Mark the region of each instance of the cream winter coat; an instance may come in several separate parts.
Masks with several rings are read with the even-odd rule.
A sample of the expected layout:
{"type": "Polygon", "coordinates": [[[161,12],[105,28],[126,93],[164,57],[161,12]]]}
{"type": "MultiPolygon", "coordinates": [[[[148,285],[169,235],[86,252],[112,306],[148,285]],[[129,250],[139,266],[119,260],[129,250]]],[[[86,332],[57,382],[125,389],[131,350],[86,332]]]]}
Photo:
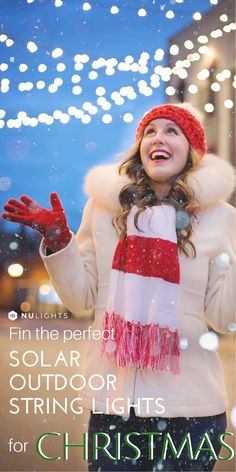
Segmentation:
{"type": "MultiPolygon", "coordinates": [[[[114,385],[96,391],[88,388],[83,395],[83,407],[105,413],[127,415],[130,403],[134,405],[137,416],[187,417],[215,415],[224,412],[227,405],[222,370],[217,351],[201,347],[198,339],[208,331],[207,322],[218,332],[228,332],[230,323],[235,321],[235,300],[236,246],[235,242],[236,226],[236,213],[234,208],[223,201],[228,198],[233,188],[233,169],[229,164],[213,155],[208,155],[203,159],[202,163],[190,181],[202,208],[193,227],[194,231],[192,239],[196,249],[197,258],[191,259],[180,253],[181,291],[180,333],[182,340],[182,361],[181,373],[178,377],[168,372],[160,373],[144,371],[131,367],[127,368],[117,367],[113,361],[101,356],[101,341],[89,341],[86,370],[86,376],[100,374],[106,381],[108,374],[113,374],[116,380],[114,385]],[[221,262],[225,259],[218,256],[225,252],[229,257],[229,264],[221,262]]],[[[127,177],[117,175],[118,164],[95,167],[89,173],[85,182],[85,189],[90,197],[85,207],[81,225],[77,235],[73,236],[67,247],[52,255],[46,257],[43,242],[40,248],[40,253],[53,284],[65,306],[78,317],[83,310],[95,307],[94,329],[103,330],[103,318],[108,292],[109,278],[113,256],[118,240],[115,230],[112,225],[112,217],[119,204],[118,199],[119,191],[128,181],[127,177]]]]}

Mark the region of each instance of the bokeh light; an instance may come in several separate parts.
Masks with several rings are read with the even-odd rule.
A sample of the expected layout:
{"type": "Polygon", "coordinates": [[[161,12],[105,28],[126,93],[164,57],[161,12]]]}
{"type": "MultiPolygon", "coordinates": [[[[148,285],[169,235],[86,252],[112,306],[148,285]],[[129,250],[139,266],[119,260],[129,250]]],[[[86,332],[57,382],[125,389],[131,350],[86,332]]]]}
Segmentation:
{"type": "Polygon", "coordinates": [[[23,266],[22,265],[18,263],[14,263],[14,264],[9,265],[8,269],[8,273],[11,277],[15,278],[19,277],[23,274],[24,270],[23,266]]]}
{"type": "Polygon", "coordinates": [[[219,346],[219,338],[217,334],[215,332],[209,331],[209,332],[202,334],[199,338],[199,343],[202,348],[211,351],[217,351],[219,346]]]}
{"type": "Polygon", "coordinates": [[[215,261],[216,265],[220,268],[225,268],[229,266],[230,262],[230,258],[228,254],[224,252],[215,257],[215,261]]]}
{"type": "Polygon", "coordinates": [[[7,191],[9,189],[11,185],[11,181],[10,177],[0,177],[0,191],[7,191]]]}

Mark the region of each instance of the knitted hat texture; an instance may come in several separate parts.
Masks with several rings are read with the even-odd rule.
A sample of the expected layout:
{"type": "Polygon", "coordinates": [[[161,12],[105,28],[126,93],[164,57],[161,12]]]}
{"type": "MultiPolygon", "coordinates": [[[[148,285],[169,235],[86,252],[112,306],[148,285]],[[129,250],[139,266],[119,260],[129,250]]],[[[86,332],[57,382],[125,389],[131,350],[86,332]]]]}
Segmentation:
{"type": "MultiPolygon", "coordinates": [[[[145,127],[153,120],[158,118],[162,118],[169,119],[174,122],[179,126],[193,148],[201,157],[206,153],[206,141],[204,128],[198,119],[188,109],[181,105],[164,104],[153,108],[146,113],[141,120],[137,128],[136,135],[136,140],[140,137],[145,127]]],[[[194,110],[193,106],[191,110],[194,110]]]]}

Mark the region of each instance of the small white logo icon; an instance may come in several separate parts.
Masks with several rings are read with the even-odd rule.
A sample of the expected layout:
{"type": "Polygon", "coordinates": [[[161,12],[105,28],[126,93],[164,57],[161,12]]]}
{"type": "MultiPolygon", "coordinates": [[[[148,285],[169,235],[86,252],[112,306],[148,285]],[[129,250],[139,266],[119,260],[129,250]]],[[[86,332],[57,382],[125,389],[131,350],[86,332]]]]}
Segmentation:
{"type": "Polygon", "coordinates": [[[16,313],[13,309],[12,311],[8,312],[8,319],[12,321],[15,321],[16,320],[18,316],[17,311],[16,313]]]}

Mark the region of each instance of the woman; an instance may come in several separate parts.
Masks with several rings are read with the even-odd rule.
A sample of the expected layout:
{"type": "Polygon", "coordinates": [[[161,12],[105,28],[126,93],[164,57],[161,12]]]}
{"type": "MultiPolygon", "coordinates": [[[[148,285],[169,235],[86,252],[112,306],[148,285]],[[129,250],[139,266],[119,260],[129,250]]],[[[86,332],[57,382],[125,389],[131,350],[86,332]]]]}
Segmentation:
{"type": "Polygon", "coordinates": [[[226,398],[222,372],[217,353],[204,345],[208,323],[218,332],[227,332],[234,315],[235,259],[235,209],[223,201],[228,198],[233,189],[233,170],[229,164],[212,155],[206,155],[205,133],[195,110],[187,105],[167,105],[156,106],[144,115],[138,126],[134,146],[120,165],[99,166],[91,170],[86,179],[85,188],[90,197],[85,207],[81,227],[75,237],[69,230],[64,212],[56,193],[51,194],[52,210],[46,210],[24,195],[20,201],[12,199],[5,205],[4,218],[34,227],[44,235],[39,251],[53,283],[64,305],[75,314],[95,306],[94,328],[104,334],[104,340],[90,341],[87,371],[88,378],[98,373],[104,378],[104,388],[96,389],[88,388],[83,399],[83,405],[91,410],[89,426],[89,470],[212,470],[221,446],[217,438],[226,430],[226,398]],[[97,439],[96,432],[105,433],[97,439]],[[115,382],[105,382],[108,377],[115,382]]]}

